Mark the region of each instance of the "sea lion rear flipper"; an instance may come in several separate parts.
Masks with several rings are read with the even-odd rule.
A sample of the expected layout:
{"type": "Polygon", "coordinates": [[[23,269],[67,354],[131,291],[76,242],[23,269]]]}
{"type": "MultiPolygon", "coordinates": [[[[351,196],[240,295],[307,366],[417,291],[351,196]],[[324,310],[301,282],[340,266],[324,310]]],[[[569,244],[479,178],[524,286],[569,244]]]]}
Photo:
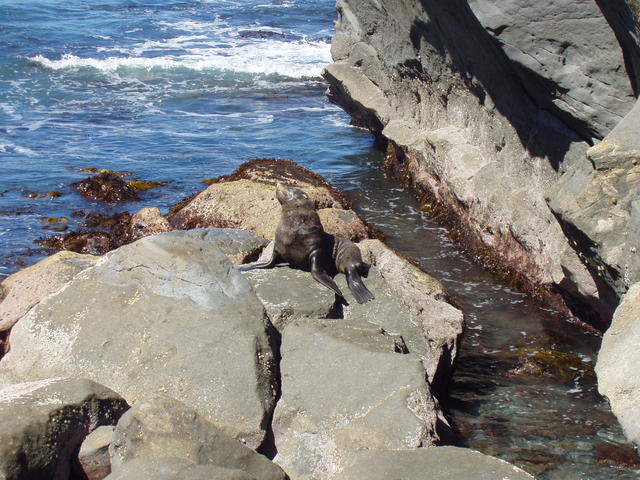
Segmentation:
{"type": "Polygon", "coordinates": [[[239,268],[240,271],[249,271],[255,269],[262,269],[271,268],[275,266],[281,258],[279,254],[274,249],[270,260],[264,263],[245,266],[239,268]]]}
{"type": "Polygon", "coordinates": [[[359,304],[365,303],[374,299],[374,295],[370,292],[364,284],[357,270],[355,269],[349,269],[346,273],[347,283],[350,290],[356,299],[359,304]]]}
{"type": "Polygon", "coordinates": [[[311,274],[314,279],[323,285],[332,290],[338,295],[344,299],[344,296],[338,287],[333,280],[321,266],[320,266],[318,258],[319,255],[318,252],[313,252],[309,258],[311,266],[311,274]]]}

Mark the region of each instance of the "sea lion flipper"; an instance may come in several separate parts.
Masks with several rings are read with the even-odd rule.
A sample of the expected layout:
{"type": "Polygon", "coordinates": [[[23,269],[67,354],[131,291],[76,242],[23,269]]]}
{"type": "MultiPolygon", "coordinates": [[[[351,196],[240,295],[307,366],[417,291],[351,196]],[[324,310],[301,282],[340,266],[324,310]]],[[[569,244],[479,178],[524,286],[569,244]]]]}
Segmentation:
{"type": "Polygon", "coordinates": [[[281,258],[274,248],[271,259],[264,263],[256,264],[245,266],[239,268],[240,271],[249,271],[255,269],[262,269],[271,268],[275,266],[281,258]]]}
{"type": "Polygon", "coordinates": [[[328,288],[334,291],[338,295],[344,299],[344,296],[334,281],[320,265],[318,257],[320,253],[315,252],[310,255],[311,270],[310,268],[312,277],[317,281],[328,288]]]}
{"type": "Polygon", "coordinates": [[[374,299],[374,295],[370,292],[364,284],[356,269],[351,269],[346,272],[347,283],[350,290],[356,299],[359,304],[365,303],[374,299]]]}

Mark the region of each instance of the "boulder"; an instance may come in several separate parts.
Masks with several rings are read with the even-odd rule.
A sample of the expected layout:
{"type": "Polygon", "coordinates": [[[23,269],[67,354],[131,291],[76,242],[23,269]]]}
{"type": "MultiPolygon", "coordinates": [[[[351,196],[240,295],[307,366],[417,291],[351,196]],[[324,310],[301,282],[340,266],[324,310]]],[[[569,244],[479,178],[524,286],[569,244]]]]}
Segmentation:
{"type": "Polygon", "coordinates": [[[78,455],[78,459],[81,478],[88,480],[102,480],[110,474],[111,470],[111,462],[108,449],[113,439],[115,426],[100,426],[86,437],[81,446],[78,455]]]}
{"type": "Polygon", "coordinates": [[[270,323],[261,304],[248,283],[232,265],[219,248],[216,232],[201,231],[175,232],[145,238],[109,253],[96,266],[81,273],[55,295],[48,297],[30,311],[12,331],[12,349],[0,363],[0,383],[11,383],[25,379],[34,380],[56,376],[74,376],[90,378],[119,391],[132,405],[157,392],[169,394],[208,418],[224,425],[232,436],[255,448],[263,442],[267,421],[273,409],[277,382],[275,377],[270,323]]]}
{"type": "Polygon", "coordinates": [[[132,216],[130,222],[130,235],[132,240],[136,240],[143,237],[167,232],[171,230],[171,227],[169,223],[161,214],[160,210],[155,207],[145,207],[132,216]]]}
{"type": "Polygon", "coordinates": [[[274,460],[294,479],[333,479],[350,462],[357,451],[365,449],[388,449],[403,450],[432,445],[438,440],[439,413],[427,382],[421,362],[417,355],[398,350],[395,339],[368,322],[340,320],[319,320],[313,323],[291,322],[282,335],[281,356],[282,395],[277,405],[273,421],[274,440],[277,454],[274,460]]]}
{"type": "Polygon", "coordinates": [[[229,436],[220,428],[208,421],[194,410],[171,398],[164,396],[155,396],[141,402],[127,412],[118,423],[110,450],[113,470],[117,477],[121,469],[135,459],[178,459],[193,465],[212,465],[226,469],[244,472],[256,480],[284,480],[288,478],[281,469],[266,458],[229,436]]]}
{"type": "MultiPolygon", "coordinates": [[[[79,272],[91,266],[97,261],[97,257],[62,251],[51,256],[6,278],[2,283],[2,288],[5,295],[0,304],[0,332],[8,332],[18,320],[24,316],[31,308],[47,296],[59,290],[79,272]]],[[[0,343],[0,359],[9,345],[0,343]]]]}
{"type": "Polygon", "coordinates": [[[608,27],[620,5],[634,2],[580,2],[561,0],[532,5],[518,0],[463,1],[441,2],[429,0],[411,3],[395,0],[337,0],[338,19],[332,43],[333,62],[323,73],[330,85],[329,98],[351,114],[355,122],[389,141],[386,163],[437,210],[463,246],[516,287],[530,293],[551,307],[603,327],[608,323],[615,304],[611,283],[585,264],[573,247],[581,239],[564,228],[546,203],[546,191],[563,176],[591,169],[585,153],[594,143],[609,134],[635,104],[634,88],[625,72],[625,61],[637,55],[637,48],[622,54],[615,40],[625,33],[608,27]],[[610,23],[600,12],[601,5],[610,5],[610,23]]]}
{"type": "Polygon", "coordinates": [[[365,225],[352,210],[347,209],[348,201],[321,177],[290,161],[270,159],[259,159],[244,164],[231,175],[218,178],[205,190],[174,206],[167,218],[174,229],[187,229],[203,227],[230,228],[246,230],[272,240],[280,217],[280,206],[275,196],[275,184],[280,182],[302,188],[313,200],[327,232],[355,240],[359,240],[368,236],[365,225]]]}
{"type": "Polygon", "coordinates": [[[73,458],[85,437],[100,425],[115,424],[128,406],[122,397],[110,389],[86,379],[55,378],[12,385],[0,390],[0,466],[0,478],[9,480],[30,479],[46,479],[63,480],[68,479],[73,458]]]}
{"type": "Polygon", "coordinates": [[[105,480],[224,480],[255,480],[257,478],[240,470],[229,469],[220,467],[213,465],[199,465],[191,463],[185,460],[173,458],[137,458],[125,464],[115,472],[111,473],[105,480]]]}
{"type": "MultiPolygon", "coordinates": [[[[451,371],[463,325],[462,313],[449,304],[442,285],[376,240],[367,240],[359,244],[365,260],[373,264],[365,283],[377,298],[361,306],[352,299],[343,274],[334,278],[349,301],[345,306],[331,291],[314,280],[309,273],[284,266],[244,272],[282,335],[280,372],[282,396],[278,403],[273,422],[275,460],[294,478],[334,478],[359,450],[372,448],[409,449],[431,444],[450,432],[431,390],[433,381],[442,387],[451,371]]],[[[270,256],[268,247],[262,255],[270,256]]]]}
{"type": "Polygon", "coordinates": [[[574,241],[574,246],[594,273],[604,279],[614,290],[617,297],[621,297],[633,283],[640,281],[640,262],[637,251],[640,247],[638,206],[637,201],[640,191],[640,100],[628,115],[599,143],[589,149],[586,154],[588,160],[566,172],[548,192],[549,205],[561,222],[567,233],[574,241]]]}
{"type": "Polygon", "coordinates": [[[640,338],[640,282],[632,286],[615,312],[611,326],[604,335],[598,357],[595,369],[598,379],[598,388],[601,394],[608,398],[613,412],[619,420],[628,439],[640,448],[640,379],[637,374],[637,366],[640,361],[640,352],[638,348],[638,342],[640,338]]]}
{"type": "Polygon", "coordinates": [[[485,480],[535,480],[534,477],[517,467],[505,461],[468,449],[447,446],[425,448],[409,451],[363,451],[358,454],[354,463],[344,470],[338,478],[342,480],[387,480],[393,478],[400,478],[404,480],[458,480],[462,479],[485,480]]]}

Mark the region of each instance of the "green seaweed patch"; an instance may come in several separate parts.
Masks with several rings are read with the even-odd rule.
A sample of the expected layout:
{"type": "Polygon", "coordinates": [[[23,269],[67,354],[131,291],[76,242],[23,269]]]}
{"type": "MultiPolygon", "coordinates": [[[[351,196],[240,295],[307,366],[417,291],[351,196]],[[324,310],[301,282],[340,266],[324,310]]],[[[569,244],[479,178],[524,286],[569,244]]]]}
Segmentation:
{"type": "Polygon", "coordinates": [[[41,221],[42,221],[49,224],[55,224],[68,223],[68,219],[64,217],[41,217],[41,221]]]}
{"type": "Polygon", "coordinates": [[[512,351],[508,354],[517,357],[518,365],[509,371],[509,375],[529,375],[541,377],[546,376],[552,376],[557,378],[563,382],[569,382],[574,380],[579,377],[593,377],[594,373],[590,365],[585,364],[578,355],[557,350],[551,349],[524,348],[512,351]]]}
{"type": "Polygon", "coordinates": [[[98,174],[107,174],[116,176],[120,178],[131,176],[133,173],[125,171],[123,172],[114,171],[107,169],[100,169],[93,167],[88,167],[86,168],[77,168],[76,170],[81,173],[98,174]]]}
{"type": "Polygon", "coordinates": [[[171,182],[165,181],[160,182],[154,181],[130,180],[132,181],[127,181],[127,184],[137,191],[144,191],[164,186],[168,185],[171,182]]]}
{"type": "Polygon", "coordinates": [[[213,177],[215,178],[202,179],[201,182],[209,186],[219,182],[219,177],[213,177]]]}

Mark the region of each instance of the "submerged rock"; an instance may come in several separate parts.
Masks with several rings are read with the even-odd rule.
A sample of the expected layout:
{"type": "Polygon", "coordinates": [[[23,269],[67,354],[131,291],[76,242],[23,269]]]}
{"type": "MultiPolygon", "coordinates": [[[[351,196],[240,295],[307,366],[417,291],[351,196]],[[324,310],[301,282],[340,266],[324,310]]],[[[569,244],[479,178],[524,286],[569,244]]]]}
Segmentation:
{"type": "Polygon", "coordinates": [[[71,186],[83,196],[89,200],[114,203],[128,201],[139,201],[141,199],[136,188],[130,185],[119,175],[113,172],[107,171],[103,171],[98,174],[81,181],[72,183],[71,186]]]}
{"type": "Polygon", "coordinates": [[[116,393],[103,386],[85,379],[57,378],[13,385],[0,390],[0,421],[2,425],[0,432],[0,478],[11,480],[38,478],[68,479],[73,457],[85,437],[100,425],[115,424],[122,414],[128,407],[127,403],[116,393]]]}
{"type": "Polygon", "coordinates": [[[605,332],[595,368],[598,379],[598,389],[600,393],[608,398],[613,412],[619,420],[628,439],[633,442],[636,446],[640,446],[640,378],[637,374],[637,368],[640,361],[640,350],[638,346],[640,339],[640,283],[636,283],[631,287],[616,311],[610,328],[605,332]]]}

